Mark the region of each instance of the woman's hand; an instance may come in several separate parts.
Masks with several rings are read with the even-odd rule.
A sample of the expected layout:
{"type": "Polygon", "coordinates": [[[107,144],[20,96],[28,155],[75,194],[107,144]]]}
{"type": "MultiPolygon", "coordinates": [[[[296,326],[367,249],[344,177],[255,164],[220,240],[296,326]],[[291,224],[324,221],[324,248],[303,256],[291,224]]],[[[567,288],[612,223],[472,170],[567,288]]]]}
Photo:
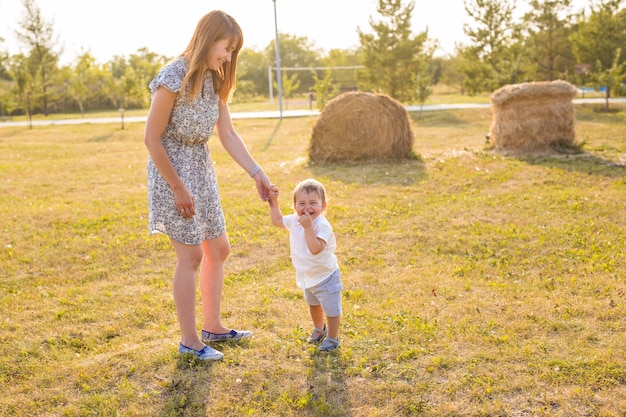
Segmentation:
{"type": "Polygon", "coordinates": [[[195,205],[193,195],[184,187],[174,190],[174,198],[176,206],[179,212],[182,216],[186,218],[192,218],[195,214],[195,205]]]}
{"type": "Polygon", "coordinates": [[[270,197],[270,190],[272,185],[269,179],[263,171],[264,170],[260,170],[252,177],[255,181],[257,190],[261,199],[265,202],[269,201],[270,197]]]}

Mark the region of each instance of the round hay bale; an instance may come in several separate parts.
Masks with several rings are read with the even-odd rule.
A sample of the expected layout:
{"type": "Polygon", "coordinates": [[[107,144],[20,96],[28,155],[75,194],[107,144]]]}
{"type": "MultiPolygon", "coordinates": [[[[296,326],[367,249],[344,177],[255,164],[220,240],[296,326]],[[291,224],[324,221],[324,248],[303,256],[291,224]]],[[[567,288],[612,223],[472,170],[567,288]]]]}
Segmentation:
{"type": "Polygon", "coordinates": [[[572,100],[576,95],[577,91],[573,85],[565,81],[558,81],[537,82],[508,85],[496,90],[490,97],[493,118],[489,136],[489,140],[497,150],[518,153],[529,153],[552,152],[561,149],[570,149],[575,146],[575,112],[572,100]]]}
{"type": "Polygon", "coordinates": [[[316,163],[363,160],[397,160],[407,158],[411,154],[414,138],[408,113],[406,109],[396,100],[386,95],[360,92],[345,92],[327,103],[313,128],[309,152],[310,160],[316,163]]]}

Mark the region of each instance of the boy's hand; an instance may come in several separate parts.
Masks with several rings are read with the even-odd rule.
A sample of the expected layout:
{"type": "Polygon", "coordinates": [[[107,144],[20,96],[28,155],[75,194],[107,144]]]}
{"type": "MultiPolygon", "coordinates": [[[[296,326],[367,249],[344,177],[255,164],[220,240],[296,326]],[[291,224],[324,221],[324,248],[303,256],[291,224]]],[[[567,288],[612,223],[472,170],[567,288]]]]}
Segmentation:
{"type": "Polygon", "coordinates": [[[272,199],[277,200],[279,195],[279,190],[277,186],[273,184],[270,186],[269,193],[270,199],[272,199]]]}
{"type": "Polygon", "coordinates": [[[298,220],[301,225],[306,229],[310,227],[312,227],[312,217],[307,213],[303,213],[299,218],[298,220]]]}
{"type": "Polygon", "coordinates": [[[274,206],[272,205],[277,202],[279,194],[279,190],[278,187],[273,184],[272,184],[269,189],[269,197],[268,201],[270,206],[274,206]]]}

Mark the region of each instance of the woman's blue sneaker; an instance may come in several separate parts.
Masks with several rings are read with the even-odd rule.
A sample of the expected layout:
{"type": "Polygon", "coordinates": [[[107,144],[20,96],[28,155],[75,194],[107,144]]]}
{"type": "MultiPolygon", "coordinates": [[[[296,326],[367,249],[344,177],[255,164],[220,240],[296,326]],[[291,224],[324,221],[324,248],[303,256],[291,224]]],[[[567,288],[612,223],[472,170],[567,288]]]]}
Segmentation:
{"type": "Polygon", "coordinates": [[[179,354],[190,354],[195,356],[201,360],[218,360],[223,358],[224,354],[221,352],[214,349],[209,346],[205,346],[202,350],[197,350],[184,346],[181,342],[179,345],[179,354]]]}
{"type": "Polygon", "coordinates": [[[216,342],[230,340],[237,340],[245,338],[248,338],[252,336],[252,332],[248,331],[244,331],[232,330],[230,332],[221,334],[208,332],[209,331],[202,330],[202,340],[205,342],[216,342]]]}

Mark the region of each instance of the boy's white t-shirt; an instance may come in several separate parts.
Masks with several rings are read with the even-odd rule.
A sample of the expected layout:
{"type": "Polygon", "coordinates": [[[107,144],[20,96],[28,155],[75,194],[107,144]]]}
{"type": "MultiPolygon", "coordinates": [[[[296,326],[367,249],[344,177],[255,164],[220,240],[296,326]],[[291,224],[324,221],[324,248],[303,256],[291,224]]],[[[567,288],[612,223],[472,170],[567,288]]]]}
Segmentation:
{"type": "Polygon", "coordinates": [[[304,289],[312,287],[322,282],[338,269],[338,263],[334,252],[336,248],[336,240],[331,226],[327,219],[321,214],[313,220],[313,226],[316,236],[326,242],[325,248],[318,255],[313,255],[308,248],[306,244],[304,229],[299,222],[297,212],[289,215],[283,216],[283,223],[290,233],[290,250],[292,262],[296,271],[296,283],[299,288],[304,289]]]}

